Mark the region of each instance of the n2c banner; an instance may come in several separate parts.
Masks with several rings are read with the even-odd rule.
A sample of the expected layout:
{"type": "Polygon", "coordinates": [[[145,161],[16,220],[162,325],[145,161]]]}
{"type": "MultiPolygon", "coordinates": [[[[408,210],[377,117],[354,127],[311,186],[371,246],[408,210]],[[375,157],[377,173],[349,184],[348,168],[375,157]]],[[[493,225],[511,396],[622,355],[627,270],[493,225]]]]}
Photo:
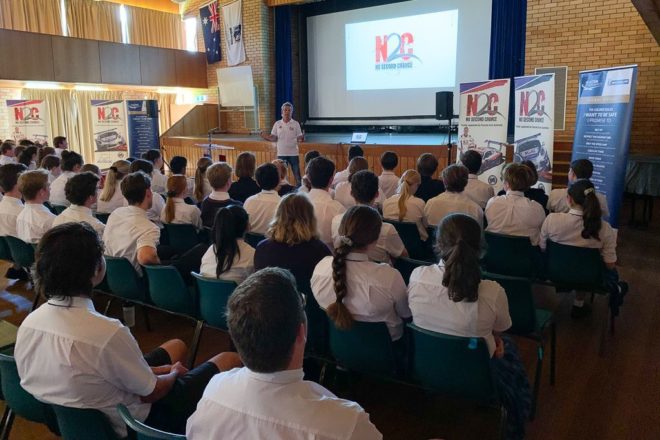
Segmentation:
{"type": "Polygon", "coordinates": [[[23,139],[27,139],[42,144],[50,139],[49,132],[49,124],[48,111],[46,101],[42,100],[7,100],[9,126],[10,132],[10,136],[17,142],[23,139]]]}
{"type": "Polygon", "coordinates": [[[618,227],[619,210],[621,206],[628,155],[633,109],[636,90],[637,65],[632,65],[580,72],[576,123],[572,156],[572,160],[585,158],[590,160],[594,166],[592,181],[598,191],[604,193],[607,198],[610,215],[609,222],[614,227],[618,227]]]}
{"type": "Polygon", "coordinates": [[[518,77],[514,78],[515,102],[514,162],[530,161],[534,163],[538,174],[538,180],[537,187],[542,189],[549,194],[552,183],[554,128],[553,118],[554,112],[554,74],[539,75],[518,77]]]}
{"type": "Polygon", "coordinates": [[[151,149],[159,149],[160,145],[159,136],[158,100],[127,100],[128,117],[129,141],[130,153],[132,157],[139,158],[145,152],[151,149]]]}
{"type": "Polygon", "coordinates": [[[459,138],[457,161],[460,161],[461,154],[468,150],[474,149],[482,155],[482,166],[478,175],[479,179],[493,186],[496,194],[502,187],[501,171],[505,160],[507,133],[510,84],[510,79],[498,79],[489,81],[466,83],[460,83],[459,138]]]}
{"type": "Polygon", "coordinates": [[[102,169],[107,169],[117,160],[128,158],[128,150],[126,140],[126,117],[124,105],[124,101],[120,100],[91,100],[91,108],[93,139],[95,145],[94,156],[95,163],[102,169]]]}

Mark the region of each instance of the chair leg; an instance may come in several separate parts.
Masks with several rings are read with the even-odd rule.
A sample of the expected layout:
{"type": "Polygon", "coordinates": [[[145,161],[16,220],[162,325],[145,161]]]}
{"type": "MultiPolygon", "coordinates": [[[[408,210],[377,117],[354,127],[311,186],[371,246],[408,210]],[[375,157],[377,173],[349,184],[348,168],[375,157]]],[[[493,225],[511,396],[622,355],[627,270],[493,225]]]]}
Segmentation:
{"type": "Polygon", "coordinates": [[[10,407],[5,403],[5,409],[3,413],[2,418],[0,422],[0,430],[4,431],[4,428],[10,415],[11,411],[10,407]]]}
{"type": "Polygon", "coordinates": [[[500,440],[504,440],[508,437],[506,436],[507,432],[506,428],[507,422],[507,412],[504,406],[500,404],[500,424],[499,428],[500,434],[500,440]]]}
{"type": "Polygon", "coordinates": [[[188,368],[193,368],[199,347],[202,332],[203,328],[203,320],[197,320],[191,344],[191,349],[190,356],[188,362],[188,368]]]}
{"type": "Polygon", "coordinates": [[[540,341],[537,350],[537,362],[533,389],[532,404],[530,414],[530,421],[533,421],[535,417],[538,397],[540,386],[542,371],[542,367],[544,352],[543,345],[540,341]]]}
{"type": "Polygon", "coordinates": [[[151,332],[152,330],[148,313],[148,309],[146,306],[142,306],[141,308],[142,310],[143,316],[145,323],[146,328],[148,332],[151,332]]]}
{"type": "Polygon", "coordinates": [[[107,302],[107,303],[104,309],[103,314],[105,316],[107,316],[109,312],[111,306],[114,299],[114,298],[111,297],[107,302]]]}
{"type": "Polygon", "coordinates": [[[609,309],[605,315],[605,319],[602,319],[601,330],[600,340],[599,347],[599,356],[603,357],[605,354],[606,342],[609,326],[609,309]]]}
{"type": "Polygon", "coordinates": [[[550,362],[550,384],[553,385],[555,384],[556,370],[556,323],[553,321],[551,325],[551,350],[550,357],[551,355],[550,362]]]}
{"type": "Polygon", "coordinates": [[[613,336],[614,336],[615,332],[615,318],[616,318],[614,314],[610,308],[610,335],[613,336]]]}
{"type": "Polygon", "coordinates": [[[6,415],[6,419],[4,424],[2,428],[2,432],[0,434],[0,440],[7,440],[11,431],[15,416],[14,412],[10,409],[9,409],[6,415]]]}

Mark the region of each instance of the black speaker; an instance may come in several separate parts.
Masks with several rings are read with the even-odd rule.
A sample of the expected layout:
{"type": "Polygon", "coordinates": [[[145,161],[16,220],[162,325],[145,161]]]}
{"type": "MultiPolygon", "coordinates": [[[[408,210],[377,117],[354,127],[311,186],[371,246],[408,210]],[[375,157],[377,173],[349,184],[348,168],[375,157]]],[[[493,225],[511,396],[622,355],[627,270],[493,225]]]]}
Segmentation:
{"type": "Polygon", "coordinates": [[[440,92],[436,92],[436,113],[435,117],[439,120],[450,120],[453,116],[453,91],[442,91],[440,92]]]}

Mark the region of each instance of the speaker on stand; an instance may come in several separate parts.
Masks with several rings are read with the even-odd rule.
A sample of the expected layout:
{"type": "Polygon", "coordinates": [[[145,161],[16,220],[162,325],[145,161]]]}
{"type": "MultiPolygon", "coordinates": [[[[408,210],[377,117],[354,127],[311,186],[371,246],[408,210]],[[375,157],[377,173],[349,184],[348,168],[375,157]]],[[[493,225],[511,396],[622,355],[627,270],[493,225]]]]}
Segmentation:
{"type": "Polygon", "coordinates": [[[447,144],[450,154],[451,152],[452,145],[451,140],[452,120],[454,115],[453,106],[453,91],[442,91],[440,92],[436,92],[436,111],[435,118],[438,120],[448,120],[448,144],[447,144]]]}

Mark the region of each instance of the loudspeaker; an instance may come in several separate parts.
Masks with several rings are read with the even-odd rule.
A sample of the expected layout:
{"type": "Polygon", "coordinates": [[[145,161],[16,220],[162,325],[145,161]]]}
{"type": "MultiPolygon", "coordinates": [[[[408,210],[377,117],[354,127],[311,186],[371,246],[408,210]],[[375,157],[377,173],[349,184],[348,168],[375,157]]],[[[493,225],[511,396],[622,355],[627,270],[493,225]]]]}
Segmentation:
{"type": "Polygon", "coordinates": [[[453,91],[442,91],[440,92],[436,92],[436,113],[435,118],[439,120],[450,120],[453,116],[453,91]]]}

